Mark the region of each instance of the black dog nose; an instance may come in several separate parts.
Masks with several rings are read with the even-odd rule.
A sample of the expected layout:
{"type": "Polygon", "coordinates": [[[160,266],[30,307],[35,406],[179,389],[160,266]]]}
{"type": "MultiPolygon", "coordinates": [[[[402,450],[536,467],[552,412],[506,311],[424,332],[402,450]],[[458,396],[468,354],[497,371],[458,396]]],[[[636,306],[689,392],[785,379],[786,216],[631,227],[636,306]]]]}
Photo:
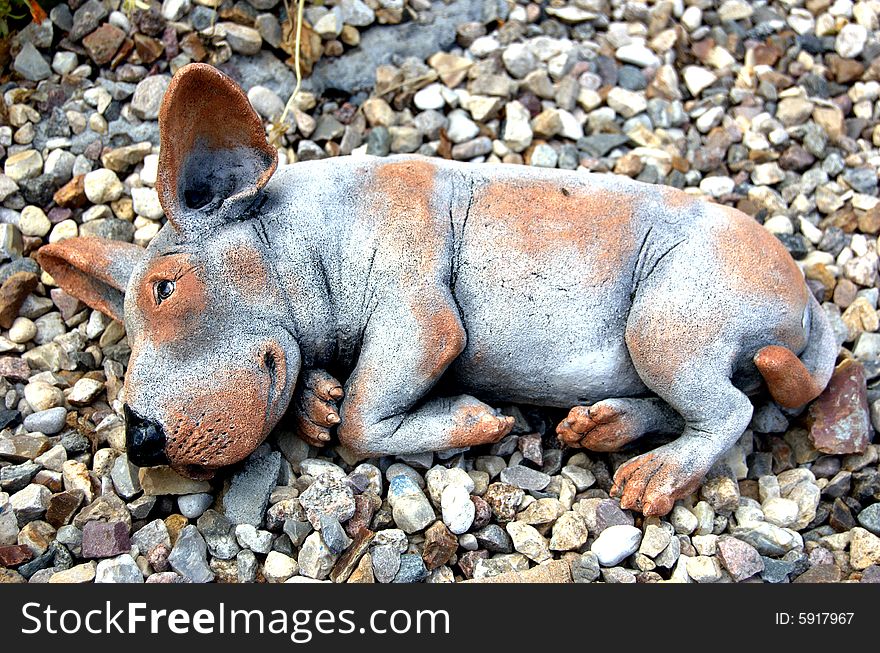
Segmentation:
{"type": "Polygon", "coordinates": [[[123,408],[126,421],[126,444],[129,461],[138,467],[169,464],[165,452],[166,439],[162,426],[157,422],[143,418],[125,404],[123,408]]]}

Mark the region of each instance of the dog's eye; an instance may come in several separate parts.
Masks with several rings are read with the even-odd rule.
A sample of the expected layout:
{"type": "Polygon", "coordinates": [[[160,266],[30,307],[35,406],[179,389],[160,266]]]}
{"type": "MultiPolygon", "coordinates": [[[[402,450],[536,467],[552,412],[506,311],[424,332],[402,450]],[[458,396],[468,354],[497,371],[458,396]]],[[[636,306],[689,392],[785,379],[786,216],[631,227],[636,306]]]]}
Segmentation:
{"type": "Polygon", "coordinates": [[[168,280],[161,280],[155,284],[155,292],[158,304],[171,296],[175,289],[175,282],[168,280]]]}

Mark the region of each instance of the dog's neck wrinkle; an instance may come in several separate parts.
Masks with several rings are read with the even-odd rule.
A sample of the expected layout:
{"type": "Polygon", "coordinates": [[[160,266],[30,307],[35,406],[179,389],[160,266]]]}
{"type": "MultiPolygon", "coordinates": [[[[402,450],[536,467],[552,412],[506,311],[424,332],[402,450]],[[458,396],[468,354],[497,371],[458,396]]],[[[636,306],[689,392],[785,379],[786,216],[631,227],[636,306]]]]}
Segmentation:
{"type": "Polygon", "coordinates": [[[304,368],[325,368],[339,363],[340,354],[345,348],[343,341],[347,330],[343,323],[346,312],[340,309],[339,284],[334,261],[338,260],[338,241],[333,235],[333,228],[324,223],[323,216],[312,214],[307,216],[283,206],[278,208],[281,215],[264,215],[259,219],[267,233],[271,234],[267,255],[272,263],[286,306],[286,328],[296,338],[304,368]]]}

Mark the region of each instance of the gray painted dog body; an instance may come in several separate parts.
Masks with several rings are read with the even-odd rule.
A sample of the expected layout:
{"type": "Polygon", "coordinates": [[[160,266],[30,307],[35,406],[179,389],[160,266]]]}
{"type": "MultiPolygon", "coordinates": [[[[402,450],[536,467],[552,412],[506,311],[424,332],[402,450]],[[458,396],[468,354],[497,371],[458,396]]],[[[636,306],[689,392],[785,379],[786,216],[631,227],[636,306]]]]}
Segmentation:
{"type": "MultiPolygon", "coordinates": [[[[60,285],[112,314],[113,289],[126,290],[125,317],[133,351],[125,391],[131,419],[162,432],[164,453],[175,467],[196,476],[241,459],[261,442],[291,403],[306,440],[322,444],[335,423],[341,443],[364,455],[407,453],[495,442],[509,432],[513,422],[482,402],[503,401],[572,408],[557,432],[565,444],[612,451],[651,431],[681,432],[678,440],[620,466],[613,487],[624,505],[653,515],[669,512],[675,499],[689,493],[747,426],[753,409],[747,397],[766,383],[777,402],[796,407],[817,396],[829,379],[837,352],[826,319],[784,247],[749,217],[725,207],[703,203],[675,190],[616,177],[500,165],[472,165],[410,157],[383,159],[338,158],[275,168],[257,139],[220,147],[198,132],[165,158],[169,169],[159,194],[170,220],[141,257],[123,245],[128,275],[94,273],[73,241],[41,249],[40,261],[60,285]],[[342,393],[320,369],[349,375],[339,413],[334,408],[342,393]],[[431,393],[441,379],[450,396],[431,393]],[[245,160],[238,169],[229,169],[235,155],[245,160]],[[84,286],[97,275],[101,287],[84,286]]],[[[186,75],[240,103],[226,79],[200,65],[181,71],[177,102],[199,102],[184,93],[186,75]]],[[[184,122],[191,108],[176,110],[173,96],[163,109],[163,158],[171,115],[184,122]]]]}

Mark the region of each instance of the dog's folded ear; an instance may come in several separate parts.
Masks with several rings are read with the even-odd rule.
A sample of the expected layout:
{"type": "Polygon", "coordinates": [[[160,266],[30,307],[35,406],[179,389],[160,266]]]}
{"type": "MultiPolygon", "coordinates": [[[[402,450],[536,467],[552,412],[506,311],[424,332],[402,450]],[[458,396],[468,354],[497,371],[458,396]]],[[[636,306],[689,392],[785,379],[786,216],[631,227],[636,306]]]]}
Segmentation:
{"type": "Polygon", "coordinates": [[[267,141],[262,123],[241,88],[230,78],[212,66],[205,64],[190,64],[180,69],[173,78],[164,98],[159,117],[161,144],[158,179],[156,185],[160,201],[168,219],[177,230],[187,235],[215,227],[225,221],[239,219],[251,205],[260,189],[268,182],[277,165],[277,152],[267,141]]]}
{"type": "Polygon", "coordinates": [[[132,272],[145,255],[145,250],[139,246],[124,242],[93,237],[77,237],[41,247],[35,256],[40,265],[62,289],[99,311],[118,321],[123,321],[123,307],[125,290],[132,272]]]}

